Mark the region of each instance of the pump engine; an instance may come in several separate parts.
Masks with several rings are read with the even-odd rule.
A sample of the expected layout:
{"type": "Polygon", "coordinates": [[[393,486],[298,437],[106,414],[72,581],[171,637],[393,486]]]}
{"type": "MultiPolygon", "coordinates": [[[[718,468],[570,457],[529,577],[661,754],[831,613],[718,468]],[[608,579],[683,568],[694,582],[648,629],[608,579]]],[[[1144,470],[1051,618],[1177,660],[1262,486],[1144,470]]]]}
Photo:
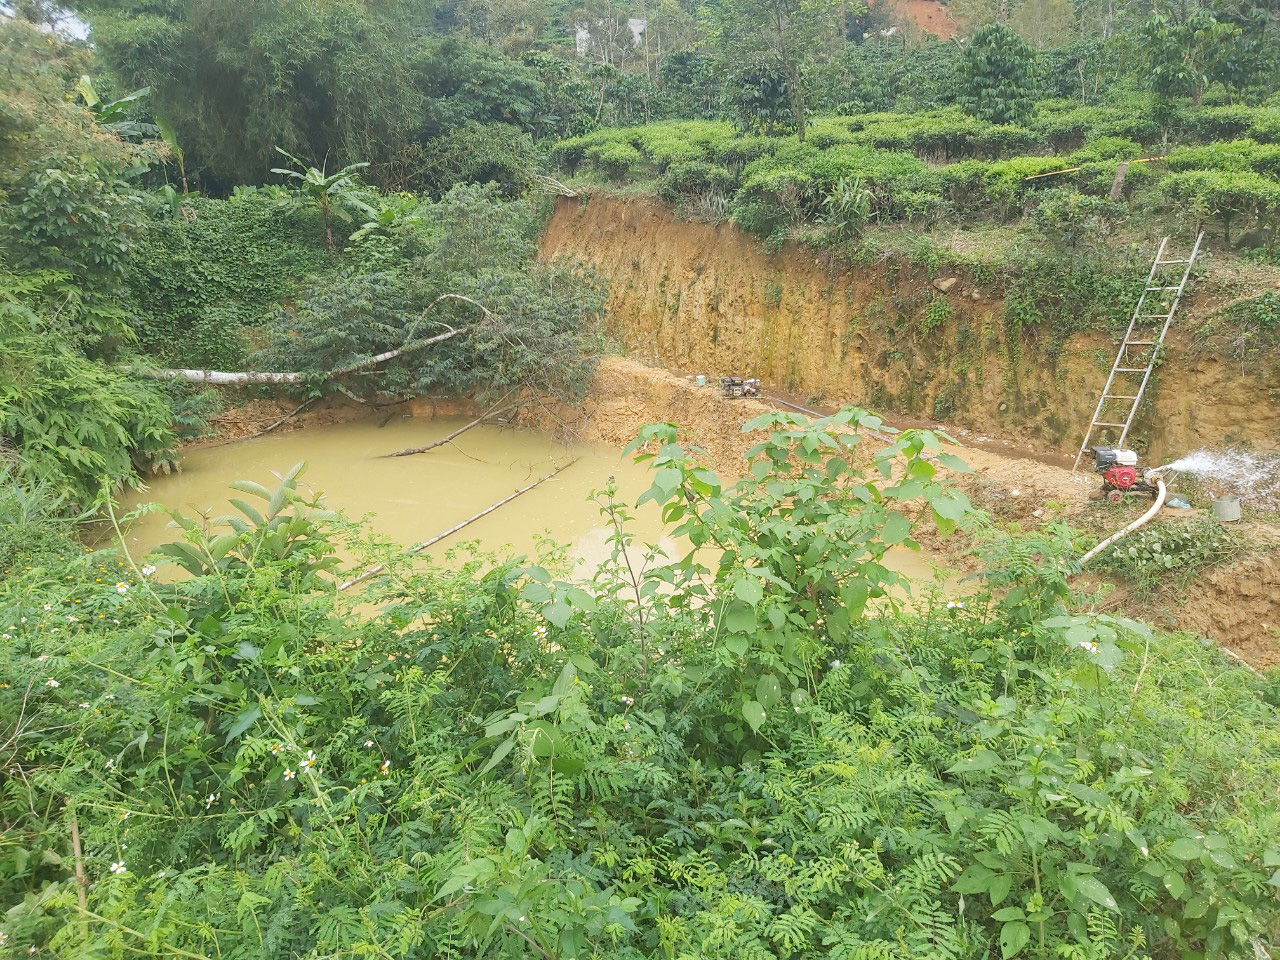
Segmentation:
{"type": "Polygon", "coordinates": [[[726,398],[749,397],[756,397],[761,395],[761,384],[760,379],[736,377],[722,377],[722,393],[726,398]]]}
{"type": "Polygon", "coordinates": [[[1135,451],[1105,447],[1092,447],[1091,451],[1094,457],[1096,473],[1101,474],[1103,483],[1102,488],[1103,495],[1113,503],[1119,503],[1129,492],[1156,495],[1157,488],[1148,482],[1138,469],[1138,455],[1135,451]]]}

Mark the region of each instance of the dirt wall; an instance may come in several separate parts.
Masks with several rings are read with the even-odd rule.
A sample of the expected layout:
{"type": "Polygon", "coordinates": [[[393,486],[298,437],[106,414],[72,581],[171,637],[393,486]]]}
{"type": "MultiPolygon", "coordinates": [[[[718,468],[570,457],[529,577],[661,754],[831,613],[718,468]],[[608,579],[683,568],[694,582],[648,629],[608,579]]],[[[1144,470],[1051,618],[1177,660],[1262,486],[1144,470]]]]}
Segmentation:
{"type": "MultiPolygon", "coordinates": [[[[752,237],[734,227],[683,222],[656,200],[599,197],[560,200],[541,241],[543,256],[569,255],[591,265],[611,282],[608,327],[632,355],[684,372],[756,375],[774,388],[827,404],[857,403],[882,411],[1024,440],[1043,449],[1073,454],[1105,382],[1116,344],[1104,334],[1077,335],[1051,360],[1035,332],[1010,344],[1003,325],[1001,293],[954,274],[929,275],[923,268],[892,262],[832,269],[823,255],[793,245],[771,255],[752,237]]],[[[1181,312],[1131,441],[1153,461],[1203,446],[1242,442],[1275,450],[1280,419],[1280,370],[1275,362],[1247,370],[1214,351],[1195,346],[1188,332],[1206,309],[1192,297],[1181,312]]]]}

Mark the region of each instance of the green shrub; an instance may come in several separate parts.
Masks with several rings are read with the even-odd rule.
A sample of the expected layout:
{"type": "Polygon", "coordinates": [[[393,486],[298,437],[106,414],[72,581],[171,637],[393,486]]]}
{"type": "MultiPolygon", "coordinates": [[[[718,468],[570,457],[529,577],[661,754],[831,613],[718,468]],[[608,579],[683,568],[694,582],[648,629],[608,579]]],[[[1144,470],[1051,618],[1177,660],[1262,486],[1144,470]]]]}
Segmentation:
{"type": "Polygon", "coordinates": [[[51,332],[34,316],[0,302],[0,434],[14,450],[14,475],[28,487],[46,489],[51,495],[83,511],[93,505],[106,488],[138,483],[144,470],[174,457],[175,438],[171,428],[171,412],[161,387],[85,357],[51,332]]]}
{"type": "Polygon", "coordinates": [[[504,123],[480,123],[471,121],[454,128],[424,144],[422,161],[412,175],[411,182],[414,188],[439,198],[458,183],[496,183],[506,197],[518,196],[528,183],[536,163],[532,138],[518,127],[504,123]]]}
{"type": "Polygon", "coordinates": [[[225,201],[194,196],[183,199],[184,215],[173,216],[169,209],[153,202],[126,279],[134,309],[133,322],[141,349],[162,364],[190,367],[238,368],[246,356],[245,329],[265,322],[278,302],[294,294],[301,279],[327,268],[332,263],[325,250],[323,224],[316,214],[282,208],[270,190],[241,190],[225,201]]]}
{"type": "Polygon", "coordinates": [[[1041,194],[1033,214],[1033,222],[1040,232],[1067,251],[1094,250],[1105,247],[1105,242],[1113,231],[1115,223],[1127,213],[1122,205],[1068,188],[1060,188],[1041,194]]]}
{"type": "Polygon", "coordinates": [[[911,614],[867,602],[902,582],[882,565],[889,549],[913,546],[916,504],[948,530],[968,505],[938,481],[937,437],[909,431],[875,458],[894,479],[857,467],[855,427],[882,428],[879,418],[848,410],[815,426],[788,414],[768,417],[746,481],[728,488],[662,425],[643,431],[656,500],[681,540],[717,544],[716,562],[654,556],[638,571],[620,552],[632,536],[612,485],[597,497],[619,549],[591,582],[566,582],[537,562],[473,559],[426,567],[367,544],[301,489],[296,468],[273,490],[242,481],[233,516],[211,526],[182,517],[181,540],[162,549],[187,575],[174,583],[147,577],[116,555],[77,557],[0,581],[1,724],[13,744],[0,803],[10,857],[0,879],[5,935],[14,953],[190,956],[602,957],[907,958],[1246,956],[1271,936],[1280,912],[1270,880],[1280,856],[1280,815],[1270,797],[1280,773],[1280,738],[1269,686],[1193,638],[1161,635],[1118,617],[1071,614],[1069,539],[1062,531],[993,541],[982,553],[983,582],[962,599],[917,597],[911,614]],[[340,542],[390,565],[353,596],[334,591],[340,542]]]}
{"type": "Polygon", "coordinates": [[[642,164],[644,159],[641,153],[628,143],[614,140],[589,147],[585,152],[586,157],[592,162],[596,169],[614,181],[623,181],[631,171],[642,164]]]}
{"type": "Polygon", "coordinates": [[[685,161],[671,165],[658,181],[657,194],[661,199],[673,204],[713,194],[729,196],[738,184],[733,175],[723,167],[701,161],[685,161]]]}
{"type": "Polygon", "coordinates": [[[1217,217],[1223,225],[1224,241],[1231,243],[1231,224],[1241,219],[1268,220],[1275,217],[1280,205],[1280,183],[1250,171],[1232,170],[1199,170],[1172,174],[1161,183],[1166,197],[1183,205],[1186,210],[1199,218],[1217,217]]]}
{"type": "Polygon", "coordinates": [[[1257,114],[1254,108],[1237,105],[1220,105],[1216,106],[1203,106],[1182,111],[1178,119],[1178,131],[1181,138],[1190,142],[1202,142],[1235,139],[1249,131],[1257,114]]]}
{"type": "Polygon", "coordinates": [[[708,144],[708,150],[710,159],[739,174],[747,164],[762,157],[772,156],[780,144],[779,139],[760,135],[733,135],[719,142],[708,144]]]}
{"type": "Polygon", "coordinates": [[[1206,568],[1228,563],[1239,555],[1243,547],[1240,537],[1224,525],[1208,516],[1200,516],[1193,520],[1150,525],[1123,538],[1099,557],[1099,565],[1129,581],[1140,593],[1148,596],[1163,590],[1183,590],[1196,574],[1206,568]]]}
{"type": "Polygon", "coordinates": [[[1123,137],[1104,135],[1087,138],[1083,147],[1073,152],[1068,158],[1068,163],[1073,165],[1102,160],[1131,160],[1139,158],[1143,155],[1142,147],[1134,141],[1123,137]]]}

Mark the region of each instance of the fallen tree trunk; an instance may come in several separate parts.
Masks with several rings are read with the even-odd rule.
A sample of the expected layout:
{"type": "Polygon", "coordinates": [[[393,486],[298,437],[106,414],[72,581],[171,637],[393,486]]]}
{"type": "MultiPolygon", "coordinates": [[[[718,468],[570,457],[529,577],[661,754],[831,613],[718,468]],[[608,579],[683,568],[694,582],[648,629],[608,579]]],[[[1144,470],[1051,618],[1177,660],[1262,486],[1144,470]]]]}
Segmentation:
{"type": "MultiPolygon", "coordinates": [[[[225,385],[264,384],[297,384],[305,382],[307,374],[295,372],[224,371],[177,368],[165,369],[133,367],[135,373],[148,379],[184,379],[189,382],[225,385]]],[[[410,352],[448,340],[463,333],[466,329],[449,327],[446,332],[418,341],[411,341],[400,347],[331,371],[324,378],[331,379],[357,372],[396,358],[410,352]]],[[[428,312],[444,300],[459,300],[476,306],[490,319],[494,315],[480,302],[461,294],[444,294],[437,298],[423,310],[421,317],[410,332],[411,336],[428,312]]]]}
{"type": "MultiPolygon", "coordinates": [[[[429,539],[414,545],[406,551],[406,555],[413,555],[421,552],[535,488],[574,464],[579,458],[576,457],[547,474],[443,532],[429,539]]],[[[338,587],[338,591],[344,591],[381,574],[386,570],[385,564],[379,564],[370,568],[361,574],[344,582],[338,587]]]]}
{"type": "MultiPolygon", "coordinates": [[[[296,372],[227,371],[188,369],[161,369],[135,368],[135,372],[148,379],[183,379],[195,383],[230,385],[257,384],[299,384],[305,382],[308,375],[296,372]]],[[[347,366],[333,370],[326,375],[326,379],[331,379],[363,370],[413,351],[447,340],[464,332],[460,329],[450,328],[447,332],[388,351],[347,366]]]]}
{"type": "Polygon", "coordinates": [[[492,409],[444,437],[427,445],[420,447],[404,449],[390,454],[381,455],[385,458],[402,457],[424,453],[450,442],[467,431],[481,424],[490,418],[498,415],[514,408],[514,404],[503,407],[492,409]]]}

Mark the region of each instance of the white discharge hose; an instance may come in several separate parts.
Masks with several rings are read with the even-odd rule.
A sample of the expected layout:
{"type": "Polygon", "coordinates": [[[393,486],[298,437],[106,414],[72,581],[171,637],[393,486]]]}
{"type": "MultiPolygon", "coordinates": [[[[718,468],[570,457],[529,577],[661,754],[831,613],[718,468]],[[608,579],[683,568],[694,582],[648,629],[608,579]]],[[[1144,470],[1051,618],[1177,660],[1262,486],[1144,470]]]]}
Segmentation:
{"type": "MultiPolygon", "coordinates": [[[[1136,520],[1107,538],[1086,553],[1081,559],[1080,563],[1082,567],[1092,559],[1120,539],[1143,526],[1157,514],[1163,505],[1167,492],[1163,479],[1154,477],[1157,488],[1156,500],[1149,510],[1136,520]]],[[[1148,479],[1153,479],[1149,474],[1148,479]]]]}

